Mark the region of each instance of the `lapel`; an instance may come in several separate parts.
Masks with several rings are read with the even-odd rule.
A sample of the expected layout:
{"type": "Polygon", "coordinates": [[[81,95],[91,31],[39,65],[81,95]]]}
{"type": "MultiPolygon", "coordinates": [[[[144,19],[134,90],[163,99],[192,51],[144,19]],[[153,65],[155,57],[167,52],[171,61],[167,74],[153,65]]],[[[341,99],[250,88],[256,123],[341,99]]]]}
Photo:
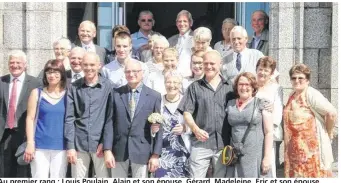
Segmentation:
{"type": "Polygon", "coordinates": [[[96,53],[99,55],[100,51],[100,47],[94,44],[96,53]]]}
{"type": "Polygon", "coordinates": [[[144,85],[143,85],[141,93],[139,97],[139,100],[137,105],[135,111],[134,117],[136,117],[145,103],[146,103],[148,99],[147,98],[149,94],[148,95],[147,87],[144,85]]]}
{"type": "Polygon", "coordinates": [[[260,40],[258,44],[256,49],[259,50],[261,49],[264,43],[264,40],[260,40]]]}
{"type": "Polygon", "coordinates": [[[121,94],[120,95],[122,101],[125,107],[127,112],[129,115],[130,117],[130,111],[128,102],[129,98],[129,94],[128,85],[125,85],[121,94]]]}
{"type": "Polygon", "coordinates": [[[4,88],[4,94],[3,92],[4,96],[3,97],[5,101],[6,106],[5,106],[7,110],[7,108],[9,100],[9,89],[10,79],[10,75],[6,75],[8,76],[4,77],[4,81],[3,81],[5,85],[4,88]]]}
{"type": "Polygon", "coordinates": [[[30,80],[27,74],[26,73],[25,77],[22,87],[19,98],[17,105],[19,105],[22,100],[24,96],[28,91],[30,80]]]}

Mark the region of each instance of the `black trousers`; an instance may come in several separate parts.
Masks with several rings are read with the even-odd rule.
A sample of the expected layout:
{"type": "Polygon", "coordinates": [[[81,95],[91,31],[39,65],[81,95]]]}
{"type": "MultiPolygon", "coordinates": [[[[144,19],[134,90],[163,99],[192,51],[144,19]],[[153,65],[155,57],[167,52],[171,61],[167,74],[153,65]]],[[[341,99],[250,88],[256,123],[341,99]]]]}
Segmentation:
{"type": "Polygon", "coordinates": [[[30,167],[29,165],[23,166],[18,165],[17,163],[17,159],[15,156],[16,151],[18,147],[22,142],[23,144],[24,139],[23,135],[16,129],[5,129],[3,136],[0,142],[0,177],[7,178],[13,178],[20,177],[22,178],[27,177],[31,177],[30,167]]]}

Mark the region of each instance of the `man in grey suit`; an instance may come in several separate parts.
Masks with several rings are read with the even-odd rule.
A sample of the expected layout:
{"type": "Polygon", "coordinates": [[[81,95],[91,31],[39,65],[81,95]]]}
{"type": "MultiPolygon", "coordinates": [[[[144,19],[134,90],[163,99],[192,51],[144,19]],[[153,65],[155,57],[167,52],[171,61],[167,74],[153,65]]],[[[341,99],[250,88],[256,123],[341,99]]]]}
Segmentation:
{"type": "Polygon", "coordinates": [[[131,164],[133,178],[147,178],[147,165],[150,172],[154,172],[159,166],[159,155],[161,154],[162,144],[162,127],[157,133],[152,135],[151,130],[151,125],[147,120],[150,114],[160,112],[161,98],[161,94],[149,88],[142,83],[143,70],[140,62],[131,60],[127,63],[124,71],[128,84],[113,90],[113,120],[106,123],[104,127],[104,142],[103,147],[106,166],[111,169],[112,178],[124,178],[128,177],[129,161],[131,164]]]}
{"type": "Polygon", "coordinates": [[[191,50],[193,46],[193,31],[191,30],[192,24],[193,26],[193,21],[191,13],[186,10],[183,10],[178,13],[176,21],[176,25],[179,31],[179,34],[174,35],[168,39],[169,43],[170,43],[170,47],[174,47],[178,50],[179,56],[179,62],[178,69],[184,77],[189,76],[191,75],[191,71],[190,67],[191,57],[192,51],[191,50]]]}
{"type": "Polygon", "coordinates": [[[96,27],[94,23],[88,20],[84,20],[80,25],[78,29],[78,35],[81,43],[77,46],[79,46],[83,48],[88,52],[95,52],[100,58],[100,59],[102,66],[103,66],[109,63],[110,62],[108,54],[109,54],[109,51],[108,50],[97,45],[93,43],[93,40],[96,36],[96,27]]]}
{"type": "Polygon", "coordinates": [[[2,76],[0,79],[0,147],[0,177],[14,178],[17,177],[30,177],[29,166],[21,166],[17,164],[17,161],[14,155],[19,145],[24,142],[25,138],[26,117],[28,97],[33,89],[38,87],[39,83],[37,79],[31,76],[26,73],[26,57],[25,53],[19,50],[16,50],[9,53],[8,60],[9,58],[8,65],[10,74],[2,76]]]}

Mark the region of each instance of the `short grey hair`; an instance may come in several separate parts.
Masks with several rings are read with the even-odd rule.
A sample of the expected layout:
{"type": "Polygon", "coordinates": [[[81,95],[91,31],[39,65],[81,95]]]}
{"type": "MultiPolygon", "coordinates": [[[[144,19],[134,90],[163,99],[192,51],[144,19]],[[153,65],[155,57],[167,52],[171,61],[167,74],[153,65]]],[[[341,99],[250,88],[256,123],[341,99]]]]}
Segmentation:
{"type": "Polygon", "coordinates": [[[235,27],[231,30],[230,35],[231,38],[231,34],[235,32],[239,32],[243,34],[242,35],[246,38],[248,38],[248,36],[247,32],[245,28],[241,26],[233,26],[235,27]]]}
{"type": "Polygon", "coordinates": [[[14,51],[10,51],[8,54],[8,62],[11,58],[15,57],[13,58],[21,58],[24,63],[28,62],[27,61],[27,57],[25,53],[23,51],[19,50],[12,50],[14,51]]]}
{"type": "Polygon", "coordinates": [[[157,43],[157,44],[161,44],[162,45],[166,48],[168,48],[170,44],[169,43],[167,39],[163,36],[161,35],[162,36],[158,36],[153,39],[154,45],[157,43]]]}
{"type": "Polygon", "coordinates": [[[90,26],[92,30],[93,28],[93,31],[96,31],[96,27],[94,23],[95,22],[93,22],[89,20],[84,20],[86,21],[81,22],[79,26],[79,28],[85,25],[86,24],[90,26]]]}
{"type": "Polygon", "coordinates": [[[172,77],[176,77],[180,83],[181,85],[182,83],[183,77],[181,73],[175,70],[169,70],[171,71],[167,71],[164,75],[164,82],[166,83],[168,79],[172,77]]]}
{"type": "Polygon", "coordinates": [[[238,23],[235,19],[229,18],[225,18],[222,23],[223,24],[229,23],[235,26],[239,25],[238,24],[238,23]]]}
{"type": "Polygon", "coordinates": [[[179,18],[179,17],[183,15],[187,17],[189,21],[191,27],[193,24],[193,20],[192,16],[190,12],[186,10],[181,10],[177,15],[176,22],[179,18]]]}
{"type": "Polygon", "coordinates": [[[60,44],[61,46],[69,51],[70,51],[72,47],[71,42],[69,39],[62,37],[60,38],[59,38],[55,41],[54,41],[53,45],[53,49],[56,45],[60,44]]]}
{"type": "Polygon", "coordinates": [[[154,19],[153,13],[151,11],[147,10],[144,10],[140,12],[138,18],[139,20],[141,16],[144,15],[151,15],[153,18],[154,19]]]}
{"type": "Polygon", "coordinates": [[[75,52],[80,52],[84,55],[86,52],[86,50],[84,48],[77,46],[73,48],[72,48],[69,55],[70,57],[72,53],[75,52]]]}
{"type": "Polygon", "coordinates": [[[206,27],[200,27],[194,30],[194,36],[193,34],[194,41],[209,41],[209,43],[212,39],[212,33],[210,29],[206,27]]]}
{"type": "Polygon", "coordinates": [[[143,68],[142,67],[142,62],[135,59],[132,59],[128,60],[126,64],[124,65],[126,65],[124,69],[125,71],[127,67],[127,65],[134,64],[138,64],[143,72],[144,72],[143,68]]]}

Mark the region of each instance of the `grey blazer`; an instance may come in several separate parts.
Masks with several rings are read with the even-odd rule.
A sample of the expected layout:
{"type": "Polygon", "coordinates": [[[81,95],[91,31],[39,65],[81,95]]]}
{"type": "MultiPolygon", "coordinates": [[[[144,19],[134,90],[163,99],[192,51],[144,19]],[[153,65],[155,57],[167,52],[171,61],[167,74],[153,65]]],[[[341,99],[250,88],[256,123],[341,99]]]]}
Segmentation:
{"type": "MultiPolygon", "coordinates": [[[[178,34],[171,36],[168,40],[168,41],[170,45],[169,47],[175,47],[177,44],[179,36],[179,34],[178,34]]],[[[189,35],[192,36],[193,36],[193,32],[191,29],[189,35]]]]}
{"type": "Polygon", "coordinates": [[[144,85],[143,86],[135,112],[133,119],[131,119],[129,111],[129,104],[128,100],[129,96],[129,89],[127,84],[119,88],[113,90],[113,107],[114,111],[113,115],[113,119],[107,122],[104,127],[104,141],[103,146],[104,150],[112,150],[116,161],[121,162],[125,161],[129,158],[133,163],[146,165],[151,155],[156,154],[161,155],[162,143],[162,136],[163,132],[161,127],[159,132],[153,138],[151,135],[151,125],[147,120],[149,115],[155,112],[160,113],[161,99],[161,94],[153,90],[144,85]]]}
{"type": "MultiPolygon", "coordinates": [[[[38,80],[34,77],[27,74],[26,73],[22,88],[19,98],[16,111],[17,125],[19,133],[21,133],[20,137],[22,137],[23,138],[18,141],[23,141],[25,136],[26,123],[27,107],[28,99],[32,90],[40,86],[38,80]]],[[[8,74],[9,75],[5,75],[0,78],[0,139],[2,139],[6,124],[7,119],[8,107],[9,97],[9,93],[10,75],[8,74]]]]}
{"type": "MultiPolygon", "coordinates": [[[[256,49],[260,51],[266,56],[268,56],[269,52],[269,33],[268,29],[264,29],[262,33],[261,34],[260,40],[259,44],[258,44],[256,49]]],[[[252,45],[254,41],[253,37],[248,43],[248,48],[252,48],[252,45]]]]}

